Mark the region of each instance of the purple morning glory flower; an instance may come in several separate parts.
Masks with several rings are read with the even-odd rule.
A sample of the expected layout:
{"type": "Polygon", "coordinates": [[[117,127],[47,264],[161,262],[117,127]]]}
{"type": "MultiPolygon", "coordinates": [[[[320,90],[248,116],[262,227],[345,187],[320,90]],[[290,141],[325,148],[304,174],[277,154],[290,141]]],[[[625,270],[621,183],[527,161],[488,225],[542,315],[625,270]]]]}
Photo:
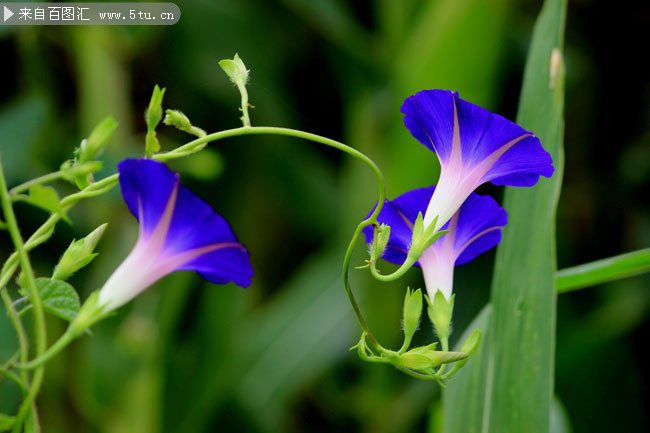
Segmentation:
{"type": "Polygon", "coordinates": [[[118,165],[120,184],[124,201],[140,223],[139,237],[133,250],[114,272],[100,291],[99,302],[106,312],[116,309],[126,303],[165,275],[178,270],[188,270],[195,271],[204,278],[216,284],[225,284],[231,281],[245,288],[250,285],[253,273],[245,247],[239,242],[226,220],[218,214],[206,203],[181,184],[179,175],[168,169],[164,164],[149,159],[127,159],[118,165]]]}
{"type": "Polygon", "coordinates": [[[540,176],[551,177],[554,171],[552,158],[542,147],[538,138],[513,122],[459,98],[457,92],[438,90],[424,90],[406,99],[401,109],[405,116],[404,121],[407,128],[416,139],[438,155],[441,166],[441,172],[436,191],[423,214],[426,227],[438,216],[436,231],[448,221],[470,194],[480,185],[489,181],[496,185],[531,186],[537,182],[540,176]]]}
{"type": "MultiPolygon", "coordinates": [[[[507,224],[507,212],[491,197],[471,193],[460,208],[442,228],[450,231],[442,236],[423,252],[415,266],[421,267],[430,299],[433,300],[436,291],[440,290],[448,301],[451,297],[454,267],[469,262],[477,256],[497,245],[501,239],[501,228],[507,224]]],[[[376,221],[391,226],[390,237],[382,258],[396,264],[401,264],[405,261],[411,242],[414,223],[419,213],[424,212],[434,194],[440,187],[433,186],[426,188],[416,189],[405,193],[391,201],[387,200],[376,221]]],[[[363,230],[369,245],[373,239],[373,230],[370,225],[363,230]]]]}

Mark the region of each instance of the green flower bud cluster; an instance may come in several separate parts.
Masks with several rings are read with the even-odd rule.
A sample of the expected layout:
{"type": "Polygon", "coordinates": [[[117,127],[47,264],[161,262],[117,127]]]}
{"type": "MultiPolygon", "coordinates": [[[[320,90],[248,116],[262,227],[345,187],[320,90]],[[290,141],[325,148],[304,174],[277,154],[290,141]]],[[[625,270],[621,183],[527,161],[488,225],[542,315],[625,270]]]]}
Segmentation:
{"type": "Polygon", "coordinates": [[[369,362],[389,364],[406,373],[419,378],[441,381],[450,377],[467,363],[470,357],[476,352],[481,339],[481,330],[476,330],[464,343],[459,351],[448,351],[448,339],[453,308],[453,297],[448,303],[441,292],[437,292],[433,302],[426,297],[428,314],[442,343],[442,350],[437,350],[438,343],[432,343],[428,345],[409,349],[413,337],[420,323],[423,305],[423,296],[420,289],[414,290],[408,288],[405,297],[403,311],[403,320],[404,342],[399,350],[395,351],[384,348],[375,341],[370,345],[367,340],[368,334],[364,331],[358,344],[354,346],[362,359],[369,362]],[[455,363],[453,367],[448,373],[444,374],[445,365],[455,363]]]}

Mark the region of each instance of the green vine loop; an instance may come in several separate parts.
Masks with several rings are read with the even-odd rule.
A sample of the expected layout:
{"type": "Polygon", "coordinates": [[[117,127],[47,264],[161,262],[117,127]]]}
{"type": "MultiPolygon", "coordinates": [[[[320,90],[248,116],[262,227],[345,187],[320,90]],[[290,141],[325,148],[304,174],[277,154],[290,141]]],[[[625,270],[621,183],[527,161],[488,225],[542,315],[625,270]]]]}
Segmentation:
{"type": "MultiPolygon", "coordinates": [[[[374,162],[364,154],[357,150],[340,142],[314,134],[288,128],[274,127],[252,127],[248,126],[217,132],[199,138],[167,153],[154,155],[153,159],[160,161],[166,161],[178,157],[188,155],[201,150],[210,142],[234,136],[264,134],[290,136],[320,143],[340,150],[360,160],[369,167],[377,179],[379,187],[379,197],[376,208],[370,216],[359,224],[356,229],[346,251],[343,266],[343,280],[346,292],[362,328],[376,347],[381,349],[381,346],[369,329],[358,303],[352,291],[349,279],[349,270],[350,262],[354,248],[364,228],[370,225],[376,225],[378,216],[384,204],[386,196],[384,179],[382,173],[374,162]]],[[[376,241],[377,232],[375,228],[374,237],[376,241]]]]}
{"type": "MultiPolygon", "coordinates": [[[[349,268],[353,251],[364,228],[371,225],[375,226],[374,236],[376,240],[376,220],[382,208],[386,198],[384,177],[378,167],[371,159],[361,152],[338,141],[307,132],[287,128],[275,127],[255,127],[246,126],[213,133],[200,137],[169,152],[152,155],[152,159],[163,162],[187,156],[199,152],[211,142],[235,136],[252,135],[278,135],[294,137],[318,143],[335,148],[358,159],[368,166],[376,177],[378,184],[378,203],[372,214],[358,225],[347,248],[343,264],[343,281],[346,292],[361,326],[377,349],[383,349],[370,330],[352,290],[349,278],[349,268]]],[[[66,197],[61,200],[62,212],[51,214],[48,219],[27,241],[24,246],[24,251],[29,251],[49,239],[56,224],[61,218],[62,214],[69,210],[80,200],[104,194],[114,187],[120,181],[117,173],[91,184],[82,190],[66,197]]],[[[20,252],[16,251],[7,259],[0,274],[0,290],[6,285],[16,270],[19,260],[20,252]]],[[[63,341],[54,343],[58,349],[63,349],[72,339],[64,333],[63,341]]],[[[58,177],[53,173],[40,178],[39,182],[51,180],[58,177]]],[[[28,182],[15,188],[20,192],[36,182],[28,182]]],[[[28,364],[32,369],[43,364],[26,363],[22,359],[20,364],[28,364]]]]}
{"type": "Polygon", "coordinates": [[[369,265],[370,265],[370,271],[374,278],[378,280],[386,282],[395,280],[403,276],[417,261],[420,257],[414,257],[408,256],[406,260],[400,266],[400,267],[390,274],[384,275],[380,273],[376,266],[377,261],[371,261],[369,265]]]}

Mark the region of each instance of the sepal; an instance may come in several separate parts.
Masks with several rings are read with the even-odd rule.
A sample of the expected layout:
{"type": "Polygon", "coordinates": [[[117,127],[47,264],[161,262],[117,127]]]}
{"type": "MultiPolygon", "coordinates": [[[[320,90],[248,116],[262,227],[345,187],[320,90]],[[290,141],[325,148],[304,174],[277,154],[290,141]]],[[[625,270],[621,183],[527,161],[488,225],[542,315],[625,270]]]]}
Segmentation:
{"type": "Polygon", "coordinates": [[[75,319],[71,322],[70,327],[72,334],[76,336],[80,335],[97,322],[106,316],[103,312],[105,306],[99,305],[99,290],[93,291],[84,303],[75,319]]]}
{"type": "Polygon", "coordinates": [[[428,305],[427,313],[430,319],[438,336],[443,343],[448,340],[450,333],[450,326],[453,313],[453,307],[455,295],[452,295],[448,302],[440,290],[437,290],[433,301],[426,297],[428,305]]]}
{"type": "Polygon", "coordinates": [[[437,216],[430,224],[425,227],[423,215],[419,212],[413,226],[411,245],[408,252],[407,261],[414,263],[418,261],[423,252],[433,244],[440,237],[449,232],[449,230],[443,230],[435,231],[434,232],[437,220],[437,216]]]}
{"type": "Polygon", "coordinates": [[[463,344],[460,350],[468,354],[467,358],[462,360],[455,365],[459,369],[463,367],[468,361],[470,357],[474,355],[478,348],[481,342],[482,338],[482,332],[480,329],[476,329],[467,339],[463,344]]]}
{"type": "Polygon", "coordinates": [[[442,376],[442,379],[446,379],[452,376],[460,369],[466,365],[470,358],[474,355],[478,348],[482,339],[482,331],[477,328],[463,344],[461,348],[461,352],[467,353],[468,356],[456,363],[450,371],[442,376]]]}
{"type": "Polygon", "coordinates": [[[463,360],[467,358],[469,354],[462,352],[455,352],[430,350],[418,351],[418,349],[413,349],[398,357],[396,360],[395,366],[404,367],[412,370],[419,371],[431,369],[445,364],[463,360]]]}

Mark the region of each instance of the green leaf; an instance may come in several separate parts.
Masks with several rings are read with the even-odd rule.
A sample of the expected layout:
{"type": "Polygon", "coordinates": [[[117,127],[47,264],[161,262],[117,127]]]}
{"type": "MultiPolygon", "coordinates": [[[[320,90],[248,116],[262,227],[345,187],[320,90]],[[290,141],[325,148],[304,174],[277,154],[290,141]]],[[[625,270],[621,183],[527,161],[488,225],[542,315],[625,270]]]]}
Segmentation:
{"type": "Polygon", "coordinates": [[[80,301],[78,295],[73,287],[66,282],[47,278],[37,278],[36,283],[42,299],[44,309],[50,313],[66,320],[71,321],[76,317],[80,310],[80,301]]]}
{"type": "Polygon", "coordinates": [[[452,398],[445,397],[445,432],[514,432],[549,433],[553,394],[553,371],[556,299],[555,278],[555,212],[559,196],[563,167],[562,138],[563,134],[564,70],[561,52],[566,11],[566,0],[546,0],[535,28],[532,43],[526,66],[517,123],[536,134],[553,159],[556,171],[552,179],[541,179],[533,188],[506,188],[504,204],[511,222],[503,233],[503,240],[498,248],[491,294],[491,321],[484,343],[471,362],[451,381],[445,393],[453,392],[452,398]],[[458,380],[468,374],[475,380],[458,380]],[[466,409],[467,404],[474,408],[470,413],[466,409]],[[466,400],[460,404],[459,394],[466,400]],[[479,367],[477,359],[484,359],[479,367]],[[486,391],[477,393],[475,389],[486,391]]]}
{"type": "MultiPolygon", "coordinates": [[[[455,433],[459,432],[476,433],[482,432],[482,426],[485,415],[485,395],[487,371],[487,364],[491,307],[487,304],[467,328],[463,335],[459,338],[460,342],[467,341],[474,330],[479,329],[483,330],[483,338],[477,350],[464,368],[456,373],[451,379],[446,382],[447,386],[443,393],[443,408],[444,432],[455,433]]],[[[454,350],[460,350],[460,343],[454,350]]]]}
{"type": "Polygon", "coordinates": [[[49,186],[35,185],[29,188],[29,196],[26,197],[21,195],[15,196],[33,205],[52,213],[60,213],[63,220],[69,223],[70,221],[60,204],[58,194],[54,188],[49,186]]]}
{"type": "Polygon", "coordinates": [[[10,430],[13,426],[14,425],[15,417],[4,414],[0,414],[0,431],[6,431],[10,430]]]}
{"type": "Polygon", "coordinates": [[[48,186],[34,185],[29,190],[29,202],[34,205],[53,213],[60,210],[60,203],[58,194],[54,188],[48,186]]]}
{"type": "Polygon", "coordinates": [[[563,293],[604,283],[616,280],[641,274],[650,271],[650,248],[641,250],[608,258],[561,270],[556,273],[556,283],[558,292],[563,293]]]}

